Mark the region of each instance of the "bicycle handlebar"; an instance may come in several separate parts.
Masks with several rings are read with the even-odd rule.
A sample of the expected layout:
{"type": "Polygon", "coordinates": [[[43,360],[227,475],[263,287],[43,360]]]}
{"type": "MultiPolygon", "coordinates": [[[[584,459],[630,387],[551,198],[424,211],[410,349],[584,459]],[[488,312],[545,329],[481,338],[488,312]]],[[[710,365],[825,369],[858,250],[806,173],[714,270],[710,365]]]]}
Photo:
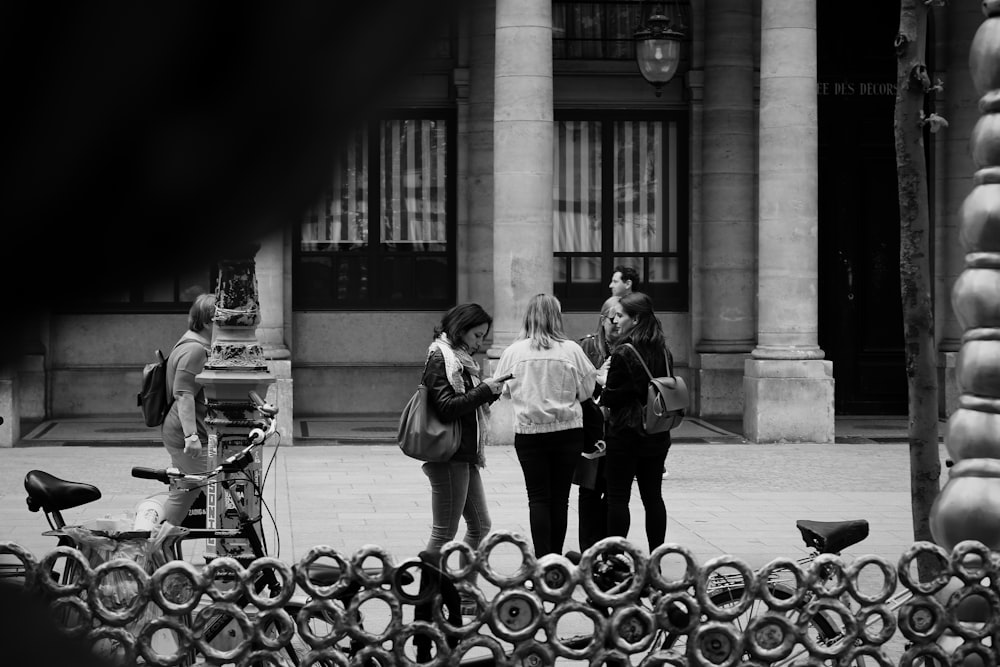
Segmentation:
{"type": "Polygon", "coordinates": [[[158,469],[137,466],[132,468],[131,476],[141,479],[152,479],[167,484],[173,479],[182,479],[192,481],[206,481],[224,472],[237,472],[247,467],[252,461],[251,451],[256,447],[264,443],[270,436],[276,432],[276,422],[274,418],[278,412],[278,408],[266,402],[254,391],[250,391],[249,395],[257,410],[263,415],[267,426],[266,430],[258,428],[254,428],[249,432],[246,446],[238,452],[230,456],[213,469],[202,473],[187,474],[174,467],[158,469]]]}

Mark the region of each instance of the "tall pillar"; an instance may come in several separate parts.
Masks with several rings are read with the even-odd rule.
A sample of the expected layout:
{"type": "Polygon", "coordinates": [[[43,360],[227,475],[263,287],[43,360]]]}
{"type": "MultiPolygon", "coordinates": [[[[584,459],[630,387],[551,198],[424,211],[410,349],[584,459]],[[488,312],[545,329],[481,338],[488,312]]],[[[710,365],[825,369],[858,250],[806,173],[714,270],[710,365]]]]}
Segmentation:
{"type": "Polygon", "coordinates": [[[287,307],[286,292],[290,287],[289,255],[290,247],[286,242],[292,231],[286,226],[279,226],[264,237],[256,254],[256,274],[258,281],[260,309],[260,322],[256,332],[271,371],[277,379],[268,390],[266,400],[279,408],[277,419],[277,429],[283,444],[293,445],[293,382],[291,372],[291,353],[287,344],[288,322],[291,310],[287,307]]]}
{"type": "Polygon", "coordinates": [[[818,345],[818,183],[816,0],[761,0],[761,59],[759,161],[758,299],[757,346],[745,364],[744,435],[753,442],[834,442],[834,385],[831,362],[827,361],[818,345]]]}
{"type": "Polygon", "coordinates": [[[459,290],[466,300],[479,303],[489,312],[495,314],[493,268],[494,220],[494,25],[496,9],[494,0],[470,0],[469,5],[471,11],[469,49],[467,161],[466,186],[467,216],[465,262],[461,272],[466,275],[465,290],[459,290]]]}
{"type": "MultiPolygon", "coordinates": [[[[494,325],[493,344],[487,354],[492,367],[504,348],[516,339],[528,300],[537,293],[551,293],[553,288],[552,226],[553,210],[553,98],[551,1],[547,0],[496,0],[494,99],[494,199],[493,256],[494,325]]],[[[495,442],[508,444],[513,441],[512,422],[508,401],[495,403],[493,425],[495,442]]]]}
{"type": "MultiPolygon", "coordinates": [[[[962,203],[968,193],[968,175],[975,170],[969,151],[972,129],[979,118],[978,99],[969,71],[969,51],[972,39],[983,17],[978,3],[953,2],[933,9],[935,25],[935,62],[938,72],[932,75],[932,81],[943,80],[943,90],[935,93],[937,112],[948,120],[948,127],[934,135],[936,169],[934,230],[935,244],[935,303],[948,304],[952,288],[964,265],[964,253],[959,242],[959,229],[962,203]]],[[[960,391],[954,374],[963,331],[952,308],[938,307],[935,311],[936,327],[935,338],[938,342],[939,361],[940,411],[949,416],[957,408],[960,391]]]]}
{"type": "Polygon", "coordinates": [[[752,4],[741,0],[707,0],[706,4],[703,103],[700,245],[699,271],[700,293],[697,353],[700,416],[732,416],[741,414],[743,407],[742,381],[744,361],[754,345],[755,177],[754,57],[752,4]]]}

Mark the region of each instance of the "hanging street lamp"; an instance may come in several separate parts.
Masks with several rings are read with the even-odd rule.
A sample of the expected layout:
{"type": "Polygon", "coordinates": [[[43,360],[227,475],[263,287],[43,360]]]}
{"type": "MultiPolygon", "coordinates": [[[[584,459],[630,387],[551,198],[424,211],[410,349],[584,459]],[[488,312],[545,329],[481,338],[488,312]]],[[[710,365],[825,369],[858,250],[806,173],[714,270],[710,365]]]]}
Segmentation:
{"type": "Polygon", "coordinates": [[[645,20],[634,32],[637,65],[642,76],[655,87],[655,94],[659,97],[665,84],[670,81],[677,71],[681,60],[681,43],[688,37],[685,26],[675,24],[664,12],[662,3],[651,3],[654,8],[648,17],[640,11],[645,20]]]}

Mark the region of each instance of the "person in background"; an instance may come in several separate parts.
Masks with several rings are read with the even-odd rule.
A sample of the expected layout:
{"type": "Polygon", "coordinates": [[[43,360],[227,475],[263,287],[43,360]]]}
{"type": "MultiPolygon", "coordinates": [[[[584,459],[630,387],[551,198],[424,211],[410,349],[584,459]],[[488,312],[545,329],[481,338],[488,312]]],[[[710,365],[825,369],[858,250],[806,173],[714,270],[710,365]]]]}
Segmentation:
{"type": "Polygon", "coordinates": [[[633,267],[625,265],[619,265],[614,268],[612,277],[609,286],[612,296],[621,297],[634,292],[638,291],[640,285],[639,276],[637,270],[633,267]]]}
{"type": "MultiPolygon", "coordinates": [[[[171,466],[185,473],[204,473],[209,467],[206,447],[208,436],[205,420],[209,411],[204,388],[197,380],[197,375],[203,371],[211,346],[216,308],[216,295],[204,293],[196,297],[188,313],[188,329],[177,342],[168,357],[166,369],[167,393],[174,399],[161,427],[161,438],[171,460],[171,466]]],[[[177,525],[182,524],[191,506],[199,495],[201,484],[180,482],[172,485],[163,509],[162,521],[177,525]]]]}
{"type": "MultiPolygon", "coordinates": [[[[466,525],[464,542],[475,549],[491,529],[491,521],[480,471],[485,465],[485,451],[489,434],[489,405],[499,398],[503,383],[492,378],[480,379],[481,371],[473,356],[480,348],[492,325],[492,317],[477,303],[458,304],[448,311],[434,331],[434,337],[428,349],[422,381],[428,392],[428,401],[443,422],[461,421],[461,444],[449,462],[424,462],[421,468],[429,480],[431,489],[432,528],[426,549],[433,559],[445,544],[456,537],[460,521],[464,518],[466,525]]],[[[475,600],[462,598],[463,613],[475,613],[475,600]]]]}
{"type": "MultiPolygon", "coordinates": [[[[592,467],[593,487],[581,481],[578,490],[579,538],[580,552],[584,551],[601,539],[607,536],[607,508],[605,466],[605,461],[602,453],[595,452],[590,460],[582,463],[580,467],[592,467]]],[[[601,308],[597,331],[579,340],[582,349],[595,368],[601,368],[610,354],[610,350],[617,338],[614,328],[613,316],[621,297],[612,296],[605,301],[601,308]]],[[[601,387],[599,383],[594,390],[594,399],[599,401],[601,387]]]]}
{"type": "Polygon", "coordinates": [[[518,339],[503,351],[495,372],[499,376],[514,374],[505,386],[504,394],[512,400],[514,417],[515,449],[524,477],[529,507],[529,522],[535,556],[551,553],[561,553],[567,528],[568,501],[574,470],[583,448],[583,414],[580,403],[593,396],[596,370],[576,341],[568,339],[563,331],[561,304],[554,296],[539,293],[529,300],[518,339]]]}
{"type": "Polygon", "coordinates": [[[633,479],[637,483],[646,518],[645,530],[650,552],[665,541],[667,514],[662,494],[662,470],[671,444],[669,432],[647,435],[642,428],[649,378],[636,354],[640,355],[654,377],[667,375],[672,359],[650,299],[645,293],[632,293],[621,298],[614,319],[619,338],[608,360],[606,376],[599,374],[597,379],[605,382],[601,394],[601,404],[611,410],[606,431],[606,465],[609,535],[627,537],[630,526],[629,504],[633,479]]]}

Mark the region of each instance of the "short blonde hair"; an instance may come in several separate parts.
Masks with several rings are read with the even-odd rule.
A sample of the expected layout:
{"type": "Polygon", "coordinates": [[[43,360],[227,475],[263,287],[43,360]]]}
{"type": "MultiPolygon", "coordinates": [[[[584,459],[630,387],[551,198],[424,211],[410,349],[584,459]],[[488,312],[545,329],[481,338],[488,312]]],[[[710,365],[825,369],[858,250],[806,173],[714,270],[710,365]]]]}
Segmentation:
{"type": "Polygon", "coordinates": [[[560,301],[554,296],[545,294],[536,294],[528,303],[524,318],[520,338],[531,340],[531,349],[548,349],[552,347],[554,341],[562,341],[567,339],[563,329],[560,301]]]}
{"type": "Polygon", "coordinates": [[[216,310],[216,298],[215,294],[203,293],[196,298],[189,312],[188,319],[188,329],[199,334],[213,321],[216,310]]]}

